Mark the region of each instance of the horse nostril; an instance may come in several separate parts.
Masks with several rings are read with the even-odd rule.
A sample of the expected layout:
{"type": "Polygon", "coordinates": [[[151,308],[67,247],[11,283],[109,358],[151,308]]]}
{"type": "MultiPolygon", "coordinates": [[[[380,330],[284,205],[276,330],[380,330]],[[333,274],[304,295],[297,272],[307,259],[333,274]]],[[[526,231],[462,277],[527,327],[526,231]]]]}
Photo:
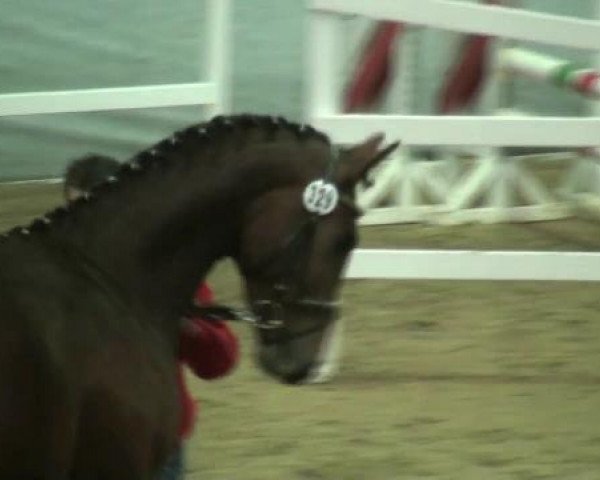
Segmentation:
{"type": "Polygon", "coordinates": [[[287,375],[281,379],[282,383],[290,385],[298,385],[304,382],[308,378],[311,371],[311,367],[307,367],[287,375]]]}
{"type": "Polygon", "coordinates": [[[312,369],[311,365],[307,365],[299,367],[292,362],[286,362],[280,358],[278,358],[263,351],[257,357],[257,361],[263,371],[264,371],[284,384],[292,385],[296,385],[301,383],[308,379],[312,369]]]}

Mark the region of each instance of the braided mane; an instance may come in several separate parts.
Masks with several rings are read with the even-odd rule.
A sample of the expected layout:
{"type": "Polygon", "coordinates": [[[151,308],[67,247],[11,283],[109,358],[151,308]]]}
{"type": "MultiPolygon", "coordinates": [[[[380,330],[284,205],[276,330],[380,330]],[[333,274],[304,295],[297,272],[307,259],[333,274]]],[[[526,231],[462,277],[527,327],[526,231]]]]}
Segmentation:
{"type": "Polygon", "coordinates": [[[299,142],[315,140],[331,145],[328,136],[308,125],[289,121],[283,117],[262,115],[240,114],[242,115],[218,116],[207,122],[196,124],[175,132],[173,135],[136,154],[128,161],[123,163],[115,175],[108,178],[89,193],[66,205],[60,206],[40,217],[36,218],[26,226],[18,226],[0,235],[0,241],[16,234],[26,236],[34,232],[46,230],[53,224],[80,208],[107,191],[117,187],[126,186],[130,178],[137,177],[160,166],[167,166],[188,149],[197,149],[202,146],[212,146],[230,140],[231,135],[237,133],[241,136],[251,131],[263,133],[262,141],[275,141],[278,133],[285,132],[289,133],[299,142]]]}

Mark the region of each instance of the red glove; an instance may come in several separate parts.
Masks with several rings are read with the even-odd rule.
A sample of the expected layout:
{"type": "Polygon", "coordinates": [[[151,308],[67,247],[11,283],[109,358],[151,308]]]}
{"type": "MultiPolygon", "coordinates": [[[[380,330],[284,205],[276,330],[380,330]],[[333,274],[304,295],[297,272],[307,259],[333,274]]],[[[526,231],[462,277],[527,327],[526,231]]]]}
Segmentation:
{"type": "Polygon", "coordinates": [[[206,305],[210,304],[214,302],[214,296],[212,291],[207,283],[201,283],[197,289],[194,299],[195,303],[199,305],[206,305]]]}
{"type": "Polygon", "coordinates": [[[186,319],[180,335],[180,359],[187,364],[198,377],[206,380],[215,379],[226,375],[236,366],[239,356],[239,349],[237,339],[225,322],[206,321],[200,318],[186,319]]]}
{"type": "MultiPolygon", "coordinates": [[[[188,365],[198,377],[208,380],[218,378],[226,375],[236,366],[239,356],[239,348],[237,339],[225,322],[208,321],[201,318],[184,319],[184,323],[180,337],[180,359],[188,365]]],[[[202,304],[212,303],[213,299],[212,293],[207,284],[203,283],[199,287],[196,293],[195,299],[197,303],[202,304]]]]}

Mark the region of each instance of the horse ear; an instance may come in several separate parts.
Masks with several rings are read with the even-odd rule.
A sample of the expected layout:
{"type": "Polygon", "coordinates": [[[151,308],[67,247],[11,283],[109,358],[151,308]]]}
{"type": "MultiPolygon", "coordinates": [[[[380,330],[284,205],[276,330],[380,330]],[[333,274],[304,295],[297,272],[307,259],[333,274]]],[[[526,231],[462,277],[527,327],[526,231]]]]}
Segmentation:
{"type": "Polygon", "coordinates": [[[350,148],[344,152],[343,158],[340,167],[339,177],[338,181],[340,185],[349,186],[353,186],[366,176],[369,170],[385,158],[400,145],[400,142],[393,143],[380,151],[379,148],[384,139],[384,133],[378,133],[373,135],[363,142],[350,148]]]}

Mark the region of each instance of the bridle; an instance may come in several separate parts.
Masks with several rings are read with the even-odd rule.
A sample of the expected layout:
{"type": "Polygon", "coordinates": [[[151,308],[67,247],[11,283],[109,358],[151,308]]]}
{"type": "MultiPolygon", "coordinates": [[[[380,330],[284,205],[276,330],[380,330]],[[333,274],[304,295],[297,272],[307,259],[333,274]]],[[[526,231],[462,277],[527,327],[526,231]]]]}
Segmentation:
{"type": "Polygon", "coordinates": [[[341,204],[356,209],[353,199],[348,195],[341,193],[333,178],[340,156],[339,149],[332,147],[330,161],[324,176],[309,182],[303,193],[303,205],[309,216],[284,243],[263,262],[264,267],[274,263],[284,264],[278,280],[272,284],[270,298],[254,300],[251,305],[256,318],[253,326],[260,331],[270,332],[267,337],[273,341],[284,342],[310,335],[326,328],[337,316],[340,306],[339,301],[328,301],[307,297],[296,298],[293,294],[292,280],[296,278],[304,278],[308,263],[305,259],[305,254],[311,250],[317,227],[320,219],[332,213],[341,204]],[[301,310],[318,315],[319,319],[315,324],[298,331],[292,331],[285,322],[286,312],[291,309],[301,310]]]}
{"type": "Polygon", "coordinates": [[[251,324],[258,332],[265,332],[269,343],[281,343],[304,337],[323,330],[336,318],[340,307],[340,302],[322,300],[310,297],[294,297],[292,282],[293,278],[304,278],[307,265],[305,254],[310,251],[320,219],[330,214],[340,205],[344,205],[355,211],[359,211],[352,197],[342,193],[332,179],[339,160],[339,150],[332,147],[332,156],[324,176],[309,182],[303,193],[303,205],[309,216],[273,253],[264,259],[254,268],[268,268],[274,264],[282,267],[278,278],[272,285],[270,298],[258,298],[251,303],[251,312],[219,306],[195,307],[196,313],[205,317],[218,319],[237,320],[251,324]],[[288,310],[304,311],[318,315],[319,321],[301,330],[291,330],[285,321],[288,310]]]}

